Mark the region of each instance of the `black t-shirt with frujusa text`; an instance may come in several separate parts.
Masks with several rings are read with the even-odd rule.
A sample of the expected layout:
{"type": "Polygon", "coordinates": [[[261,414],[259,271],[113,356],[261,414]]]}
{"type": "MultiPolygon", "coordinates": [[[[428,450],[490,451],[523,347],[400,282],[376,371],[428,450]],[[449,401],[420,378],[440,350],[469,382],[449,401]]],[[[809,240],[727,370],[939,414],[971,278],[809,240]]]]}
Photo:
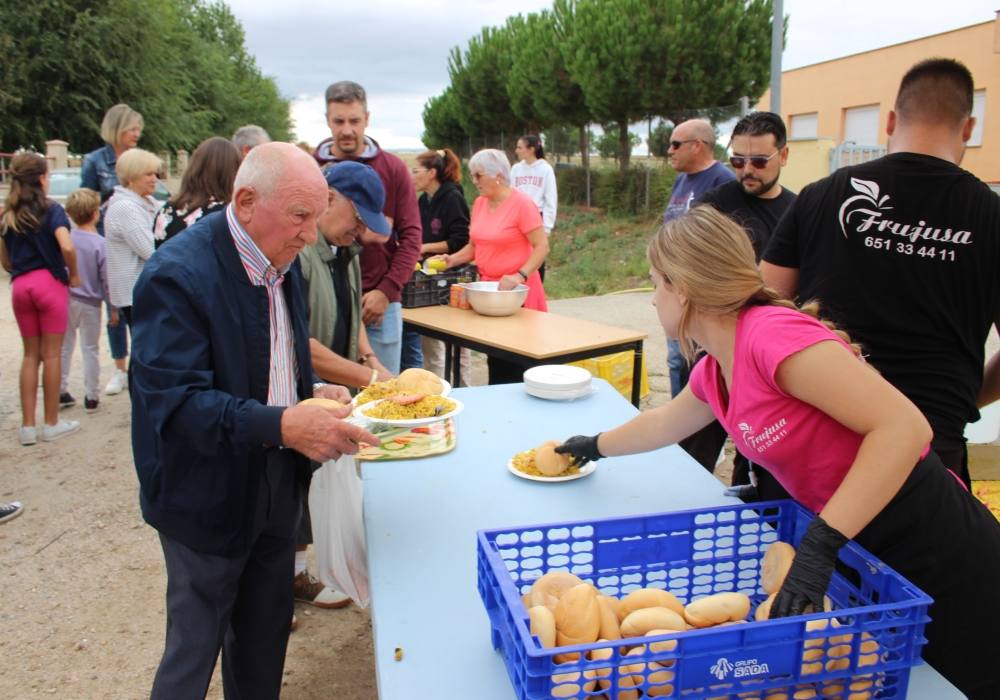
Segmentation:
{"type": "Polygon", "coordinates": [[[973,175],[950,162],[922,154],[896,153],[861,165],[842,168],[830,176],[804,188],[776,231],[763,257],[767,263],[799,269],[799,300],[819,299],[823,312],[861,344],[871,363],[922,410],[935,431],[934,446],[950,450],[962,445],[965,424],[979,418],[975,403],[982,382],[985,339],[1000,310],[1000,198],[973,175]]]}

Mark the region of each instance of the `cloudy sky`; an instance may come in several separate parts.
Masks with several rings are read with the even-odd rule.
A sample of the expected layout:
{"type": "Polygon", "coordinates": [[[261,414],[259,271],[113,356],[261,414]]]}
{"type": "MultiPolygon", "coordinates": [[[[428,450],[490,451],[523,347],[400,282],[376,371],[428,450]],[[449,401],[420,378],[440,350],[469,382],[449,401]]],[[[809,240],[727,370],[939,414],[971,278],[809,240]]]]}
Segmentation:
{"type": "MultiPolygon", "coordinates": [[[[292,113],[298,138],[313,144],[330,135],[324,119],[323,91],[328,84],[346,78],[360,83],[368,90],[371,121],[368,133],[389,149],[421,148],[422,108],[427,99],[442,92],[448,84],[447,61],[451,47],[462,46],[484,26],[502,24],[508,15],[550,8],[552,0],[356,0],[352,2],[317,2],[313,0],[286,0],[278,3],[249,0],[227,0],[230,7],[245,29],[248,48],[265,74],[275,77],[281,92],[292,100],[292,113]]],[[[783,57],[784,70],[993,19],[1000,0],[961,0],[942,4],[925,0],[784,0],[784,13],[789,16],[788,38],[783,57]]]]}

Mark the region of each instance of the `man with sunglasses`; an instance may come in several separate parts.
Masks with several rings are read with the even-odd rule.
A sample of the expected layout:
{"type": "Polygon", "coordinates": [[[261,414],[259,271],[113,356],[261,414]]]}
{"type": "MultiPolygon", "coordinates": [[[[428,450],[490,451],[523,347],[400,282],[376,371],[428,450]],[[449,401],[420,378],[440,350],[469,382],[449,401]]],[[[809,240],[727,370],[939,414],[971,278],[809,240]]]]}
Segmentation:
{"type": "Polygon", "coordinates": [[[975,83],[967,67],[952,59],[927,59],[916,64],[903,76],[893,107],[887,114],[888,155],[866,163],[845,167],[804,188],[776,229],[760,267],[766,284],[790,299],[821,299],[824,313],[863,347],[869,362],[924,413],[934,431],[932,447],[947,467],[969,483],[964,427],[979,418],[978,409],[1000,397],[1000,357],[994,355],[984,368],[985,344],[991,325],[1000,324],[1000,200],[985,184],[959,166],[977,120],[971,115],[975,83]]]}
{"type": "Polygon", "coordinates": [[[670,199],[663,216],[664,223],[687,211],[700,195],[724,183],[735,180],[734,174],[714,158],[715,135],[713,127],[705,120],[693,119],[681,123],[674,128],[668,150],[668,158],[671,166],[679,173],[673,184],[670,199]]]}
{"type": "MultiPolygon", "coordinates": [[[[730,162],[736,173],[736,180],[723,184],[699,197],[695,204],[706,204],[729,216],[742,225],[750,237],[758,262],[779,220],[795,200],[796,195],[779,184],[781,169],[787,162],[786,128],[780,116],[771,112],[752,112],[741,118],[734,127],[730,144],[731,153],[730,162]]],[[[727,436],[721,425],[716,421],[678,443],[707,470],[713,471],[727,436]]],[[[755,477],[751,482],[749,461],[741,454],[736,453],[731,483],[735,486],[755,483],[757,496],[764,500],[787,498],[787,493],[769,473],[758,467],[752,467],[755,477]]],[[[753,497],[753,491],[744,491],[745,497],[753,497]]]]}
{"type": "Polygon", "coordinates": [[[758,263],[779,220],[795,200],[795,194],[779,184],[781,170],[787,163],[786,128],[780,116],[771,112],[752,112],[741,118],[734,127],[730,143],[731,155],[729,161],[736,174],[736,180],[722,185],[702,195],[697,201],[711,205],[740,223],[748,231],[758,263]]]}
{"type": "MultiPolygon", "coordinates": [[[[670,198],[662,220],[666,222],[686,212],[700,195],[720,185],[735,180],[735,176],[722,164],[714,159],[714,147],[716,140],[713,127],[705,120],[693,119],[681,123],[674,128],[668,150],[668,158],[672,167],[679,173],[674,182],[670,198]]],[[[677,396],[687,383],[690,370],[677,342],[668,338],[668,365],[672,396],[677,396]]]]}

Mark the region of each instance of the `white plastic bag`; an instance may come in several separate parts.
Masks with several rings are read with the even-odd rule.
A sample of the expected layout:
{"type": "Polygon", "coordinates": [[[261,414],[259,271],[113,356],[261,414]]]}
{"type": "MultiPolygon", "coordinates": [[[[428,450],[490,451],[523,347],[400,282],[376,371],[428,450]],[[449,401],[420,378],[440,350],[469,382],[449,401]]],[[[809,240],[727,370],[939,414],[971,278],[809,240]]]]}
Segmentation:
{"type": "Polygon", "coordinates": [[[313,474],[309,495],[309,504],[319,579],[326,585],[337,589],[349,596],[362,608],[367,607],[370,601],[367,562],[367,549],[362,517],[362,482],[358,475],[354,457],[346,455],[336,460],[328,461],[313,474]]]}

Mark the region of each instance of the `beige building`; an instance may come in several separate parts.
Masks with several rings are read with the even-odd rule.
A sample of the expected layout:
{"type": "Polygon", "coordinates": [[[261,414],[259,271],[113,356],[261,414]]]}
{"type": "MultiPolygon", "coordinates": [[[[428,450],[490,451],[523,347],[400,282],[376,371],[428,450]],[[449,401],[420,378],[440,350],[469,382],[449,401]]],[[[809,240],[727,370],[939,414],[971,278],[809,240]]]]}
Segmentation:
{"type": "MultiPolygon", "coordinates": [[[[988,183],[1000,183],[1000,14],[999,10],[995,20],[782,72],[781,111],[788,128],[791,150],[788,166],[782,172],[782,181],[795,190],[829,173],[831,164],[845,164],[851,159],[866,160],[881,153],[886,144],[886,122],[903,74],[918,61],[933,57],[955,58],[966,65],[972,73],[975,87],[973,113],[977,122],[961,166],[988,183]]],[[[760,99],[757,108],[766,109],[770,102],[768,90],[760,99]]]]}

